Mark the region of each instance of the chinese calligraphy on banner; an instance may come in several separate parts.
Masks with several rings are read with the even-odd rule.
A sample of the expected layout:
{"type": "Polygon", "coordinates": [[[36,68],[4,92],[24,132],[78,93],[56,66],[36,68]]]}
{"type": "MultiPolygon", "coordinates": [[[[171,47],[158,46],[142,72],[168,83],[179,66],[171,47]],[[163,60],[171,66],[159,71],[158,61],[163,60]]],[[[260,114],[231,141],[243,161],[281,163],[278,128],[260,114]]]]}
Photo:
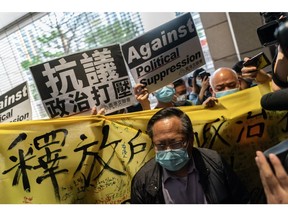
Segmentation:
{"type": "MultiPolygon", "coordinates": [[[[158,110],[151,110],[140,112],[107,116],[76,116],[45,120],[30,121],[0,124],[0,134],[1,140],[0,151],[1,155],[0,162],[0,203],[111,203],[129,203],[131,181],[136,172],[150,159],[154,157],[154,152],[151,141],[146,133],[146,127],[150,117],[158,110]]],[[[260,85],[219,99],[219,104],[211,109],[206,109],[201,106],[192,106],[180,107],[192,120],[194,131],[194,146],[217,150],[233,168],[247,187],[251,194],[251,199],[256,203],[261,188],[261,184],[254,158],[256,150],[265,150],[287,138],[288,118],[288,111],[267,111],[262,109],[259,102],[261,95],[269,91],[267,86],[260,85]]]]}

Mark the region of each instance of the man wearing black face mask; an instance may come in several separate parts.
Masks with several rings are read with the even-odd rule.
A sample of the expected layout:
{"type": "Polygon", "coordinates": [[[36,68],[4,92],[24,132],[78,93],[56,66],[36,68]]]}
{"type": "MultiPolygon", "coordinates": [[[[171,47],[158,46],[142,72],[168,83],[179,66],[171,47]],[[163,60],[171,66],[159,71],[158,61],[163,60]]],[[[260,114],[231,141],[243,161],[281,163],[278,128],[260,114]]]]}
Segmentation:
{"type": "Polygon", "coordinates": [[[180,109],[173,107],[162,109],[153,115],[149,121],[147,127],[147,132],[153,143],[156,156],[144,165],[135,175],[132,181],[131,188],[131,203],[146,204],[190,204],[200,204],[249,203],[249,198],[247,192],[236,175],[224,160],[220,156],[216,151],[208,149],[193,147],[193,131],[192,124],[189,117],[180,109]]]}

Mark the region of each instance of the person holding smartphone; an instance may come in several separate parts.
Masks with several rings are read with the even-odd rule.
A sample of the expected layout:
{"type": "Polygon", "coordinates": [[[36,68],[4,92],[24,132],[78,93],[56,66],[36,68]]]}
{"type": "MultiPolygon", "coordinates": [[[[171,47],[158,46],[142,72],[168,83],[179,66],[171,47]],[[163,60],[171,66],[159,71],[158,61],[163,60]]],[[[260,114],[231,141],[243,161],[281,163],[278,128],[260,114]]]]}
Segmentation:
{"type": "Polygon", "coordinates": [[[265,71],[262,69],[265,67],[269,65],[270,65],[270,61],[268,59],[265,55],[265,54],[262,52],[251,58],[247,57],[245,57],[243,62],[243,66],[241,70],[241,77],[247,79],[251,79],[257,83],[258,84],[260,84],[271,81],[271,75],[270,75],[265,71]]]}

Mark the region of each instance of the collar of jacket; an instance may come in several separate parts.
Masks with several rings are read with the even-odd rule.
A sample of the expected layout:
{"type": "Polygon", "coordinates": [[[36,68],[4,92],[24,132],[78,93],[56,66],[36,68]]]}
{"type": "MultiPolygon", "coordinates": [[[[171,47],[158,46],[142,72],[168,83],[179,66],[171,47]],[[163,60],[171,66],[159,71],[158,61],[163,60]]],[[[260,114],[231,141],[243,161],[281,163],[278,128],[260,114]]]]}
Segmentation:
{"type": "MultiPolygon", "coordinates": [[[[199,181],[203,188],[204,192],[204,194],[208,187],[208,177],[210,173],[210,171],[205,165],[205,163],[199,150],[198,149],[193,147],[192,154],[193,160],[194,158],[195,165],[199,173],[199,181]]],[[[155,159],[154,161],[155,164],[153,169],[153,173],[151,174],[151,178],[148,183],[146,187],[147,192],[152,196],[155,197],[160,191],[162,195],[162,180],[161,178],[162,174],[162,170],[161,165],[155,162],[155,159]]]]}

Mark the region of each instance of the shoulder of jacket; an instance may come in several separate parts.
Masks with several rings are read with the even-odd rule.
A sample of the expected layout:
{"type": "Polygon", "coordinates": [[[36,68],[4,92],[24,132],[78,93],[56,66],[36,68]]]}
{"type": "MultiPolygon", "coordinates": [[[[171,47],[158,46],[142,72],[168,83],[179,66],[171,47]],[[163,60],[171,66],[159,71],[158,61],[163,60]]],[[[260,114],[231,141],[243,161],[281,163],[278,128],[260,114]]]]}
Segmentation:
{"type": "Polygon", "coordinates": [[[196,148],[200,153],[201,154],[203,159],[205,160],[203,161],[211,160],[209,161],[213,161],[213,163],[219,163],[219,161],[222,165],[222,159],[220,155],[217,151],[211,149],[205,148],[196,148]]]}
{"type": "Polygon", "coordinates": [[[151,159],[144,164],[136,173],[135,176],[138,175],[136,176],[141,176],[146,175],[151,173],[151,170],[155,169],[155,168],[157,165],[155,159],[156,158],[153,158],[151,159]]]}

